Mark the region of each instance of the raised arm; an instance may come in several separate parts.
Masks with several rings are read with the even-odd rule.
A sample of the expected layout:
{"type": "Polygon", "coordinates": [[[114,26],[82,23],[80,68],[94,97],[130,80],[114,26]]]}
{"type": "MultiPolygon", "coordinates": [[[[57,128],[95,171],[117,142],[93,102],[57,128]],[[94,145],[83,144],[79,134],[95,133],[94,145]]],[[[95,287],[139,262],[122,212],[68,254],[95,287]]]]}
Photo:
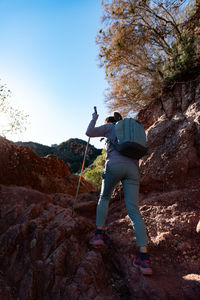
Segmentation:
{"type": "Polygon", "coordinates": [[[87,129],[86,134],[89,137],[107,137],[108,133],[110,129],[110,124],[106,124],[98,127],[95,127],[97,119],[98,119],[98,114],[94,113],[93,112],[92,119],[89,124],[87,129]]]}

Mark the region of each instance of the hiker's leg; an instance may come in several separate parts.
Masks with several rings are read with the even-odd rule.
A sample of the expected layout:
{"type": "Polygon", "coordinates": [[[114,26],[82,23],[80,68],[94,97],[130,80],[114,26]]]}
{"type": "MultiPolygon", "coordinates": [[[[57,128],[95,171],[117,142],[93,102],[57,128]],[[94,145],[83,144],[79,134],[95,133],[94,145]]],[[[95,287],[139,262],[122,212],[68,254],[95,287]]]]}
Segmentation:
{"type": "Polygon", "coordinates": [[[147,253],[148,252],[147,247],[148,246],[140,246],[139,249],[139,251],[143,253],[147,253]]]}
{"type": "Polygon", "coordinates": [[[97,207],[96,222],[97,228],[99,229],[103,229],[107,215],[109,203],[110,198],[115,187],[119,180],[120,175],[119,173],[120,167],[117,169],[119,169],[116,173],[115,166],[117,165],[110,165],[112,166],[107,166],[102,175],[102,183],[101,192],[97,207]]]}
{"type": "Polygon", "coordinates": [[[137,244],[139,248],[140,246],[141,252],[147,252],[147,238],[145,225],[139,210],[139,182],[140,178],[139,171],[138,167],[134,164],[135,165],[127,165],[127,171],[125,179],[122,180],[123,187],[126,206],[127,211],[130,218],[132,222],[135,233],[137,244]]]}

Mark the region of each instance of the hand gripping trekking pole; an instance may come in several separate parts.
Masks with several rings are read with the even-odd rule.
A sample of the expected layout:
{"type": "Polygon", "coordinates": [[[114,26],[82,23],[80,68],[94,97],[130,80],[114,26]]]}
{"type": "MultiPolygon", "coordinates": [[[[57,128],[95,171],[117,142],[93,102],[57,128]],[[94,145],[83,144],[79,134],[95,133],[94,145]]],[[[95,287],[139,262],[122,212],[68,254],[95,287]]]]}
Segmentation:
{"type": "MultiPolygon", "coordinates": [[[[81,181],[84,168],[85,164],[86,157],[87,153],[90,140],[90,137],[89,137],[86,147],[85,151],[82,165],[81,172],[79,179],[77,188],[76,193],[73,204],[71,216],[73,216],[75,205],[77,198],[80,186],[81,181]]],[[[97,115],[97,110],[95,105],[94,110],[94,111],[97,115]]]]}

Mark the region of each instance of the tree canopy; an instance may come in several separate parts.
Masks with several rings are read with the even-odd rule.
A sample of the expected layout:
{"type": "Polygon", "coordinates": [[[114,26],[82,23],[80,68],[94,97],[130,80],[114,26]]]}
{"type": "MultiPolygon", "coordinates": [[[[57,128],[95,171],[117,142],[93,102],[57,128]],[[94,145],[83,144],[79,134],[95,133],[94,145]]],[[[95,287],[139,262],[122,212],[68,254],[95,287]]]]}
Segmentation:
{"type": "Polygon", "coordinates": [[[194,14],[199,3],[191,0],[189,5],[188,1],[172,0],[158,0],[154,1],[142,0],[107,0],[102,2],[104,7],[104,15],[102,21],[103,27],[99,31],[97,38],[97,42],[99,49],[100,66],[104,66],[109,86],[106,95],[106,101],[111,111],[119,109],[124,115],[131,112],[135,112],[142,108],[160,94],[161,88],[163,81],[172,80],[181,72],[187,70],[197,62],[200,56],[197,45],[199,41],[195,36],[188,28],[187,24],[194,14]]]}

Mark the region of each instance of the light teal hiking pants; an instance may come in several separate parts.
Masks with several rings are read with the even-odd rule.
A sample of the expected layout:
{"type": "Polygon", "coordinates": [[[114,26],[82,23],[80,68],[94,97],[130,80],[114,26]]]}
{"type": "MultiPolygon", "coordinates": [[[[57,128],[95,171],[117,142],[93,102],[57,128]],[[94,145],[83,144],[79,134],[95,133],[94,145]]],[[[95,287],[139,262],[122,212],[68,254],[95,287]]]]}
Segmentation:
{"type": "Polygon", "coordinates": [[[133,228],[135,233],[136,239],[138,246],[147,246],[147,237],[144,222],[140,213],[138,205],[139,199],[139,182],[140,178],[138,166],[134,163],[131,164],[127,163],[118,163],[107,166],[102,175],[102,184],[100,198],[97,207],[96,226],[104,226],[107,215],[109,203],[110,198],[115,187],[120,180],[123,186],[126,208],[129,216],[132,222],[133,228]]]}

